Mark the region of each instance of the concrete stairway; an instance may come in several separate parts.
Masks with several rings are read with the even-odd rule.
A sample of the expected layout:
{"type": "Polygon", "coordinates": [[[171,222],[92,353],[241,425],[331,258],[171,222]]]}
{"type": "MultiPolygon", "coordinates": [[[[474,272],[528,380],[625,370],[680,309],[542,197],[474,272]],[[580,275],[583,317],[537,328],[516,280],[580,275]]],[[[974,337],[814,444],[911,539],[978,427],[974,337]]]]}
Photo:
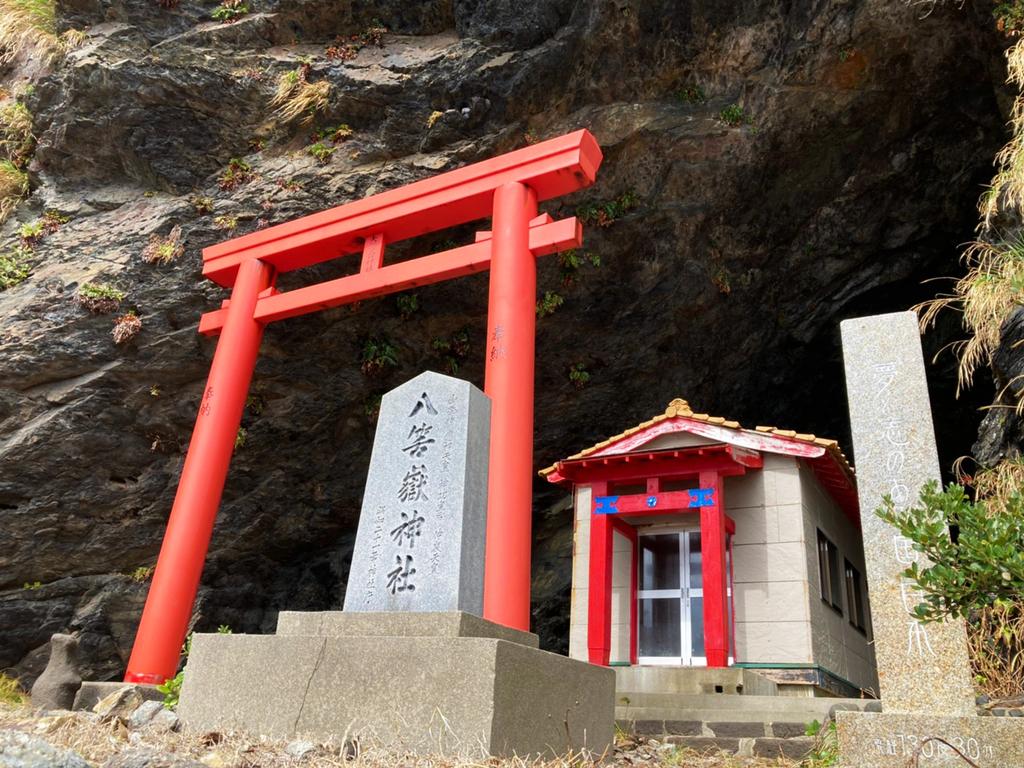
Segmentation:
{"type": "Polygon", "coordinates": [[[733,669],[719,670],[676,668],[632,667],[617,669],[616,718],[619,727],[625,732],[698,750],[770,757],[803,758],[813,745],[813,739],[806,736],[806,727],[812,721],[826,722],[839,709],[865,709],[878,707],[870,700],[784,696],[775,694],[774,683],[747,670],[733,669]]]}

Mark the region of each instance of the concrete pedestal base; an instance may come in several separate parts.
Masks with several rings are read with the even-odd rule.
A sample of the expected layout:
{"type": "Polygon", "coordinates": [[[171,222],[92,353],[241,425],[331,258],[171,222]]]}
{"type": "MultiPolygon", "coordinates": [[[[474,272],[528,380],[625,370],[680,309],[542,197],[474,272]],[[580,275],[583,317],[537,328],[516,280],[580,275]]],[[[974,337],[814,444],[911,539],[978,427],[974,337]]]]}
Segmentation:
{"type": "Polygon", "coordinates": [[[611,746],[614,717],[614,672],[537,649],[535,636],[510,630],[464,614],[281,614],[277,636],[194,635],[178,712],[187,727],[223,730],[238,729],[278,738],[308,737],[339,742],[355,738],[401,750],[473,757],[484,755],[560,755],[585,749],[599,755],[611,746]]]}
{"type": "Polygon", "coordinates": [[[922,768],[953,766],[960,768],[969,764],[957,754],[957,750],[972,761],[978,768],[1017,768],[1024,765],[1024,721],[1015,718],[970,716],[958,717],[892,713],[838,712],[837,717],[837,731],[841,766],[845,768],[904,768],[909,765],[918,765],[922,768]]]}

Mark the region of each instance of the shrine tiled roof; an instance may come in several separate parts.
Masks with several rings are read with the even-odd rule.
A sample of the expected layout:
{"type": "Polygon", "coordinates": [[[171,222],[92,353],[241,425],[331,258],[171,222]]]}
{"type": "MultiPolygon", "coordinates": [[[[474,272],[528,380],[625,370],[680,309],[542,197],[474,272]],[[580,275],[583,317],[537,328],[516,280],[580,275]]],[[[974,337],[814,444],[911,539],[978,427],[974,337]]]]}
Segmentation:
{"type": "MultiPolygon", "coordinates": [[[[766,435],[792,442],[809,444],[823,448],[833,460],[840,470],[853,476],[854,470],[836,440],[821,437],[808,433],[804,433],[767,426],[758,426],[753,430],[743,428],[737,421],[707,414],[694,412],[687,401],[677,397],[671,401],[664,412],[652,418],[564,459],[560,463],[583,459],[602,452],[611,446],[659,424],[673,419],[710,424],[750,435],[766,435]]],[[[539,474],[546,477],[556,471],[558,463],[541,470],[539,474]]]]}

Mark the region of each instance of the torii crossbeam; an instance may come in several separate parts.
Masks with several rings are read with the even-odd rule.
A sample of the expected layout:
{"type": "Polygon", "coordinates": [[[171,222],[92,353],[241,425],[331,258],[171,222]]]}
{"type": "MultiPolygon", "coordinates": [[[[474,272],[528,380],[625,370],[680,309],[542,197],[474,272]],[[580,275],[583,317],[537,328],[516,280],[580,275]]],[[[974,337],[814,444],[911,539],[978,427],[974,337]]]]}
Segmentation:
{"type": "Polygon", "coordinates": [[[592,185],[603,156],[593,136],[585,129],[393,190],[204,248],[204,276],[233,290],[221,309],[202,315],[199,332],[219,338],[125,679],[130,682],[159,683],[173,676],[188,626],[264,328],[270,322],[490,269],[485,390],[492,402],[484,608],[485,618],[516,629],[529,630],[536,272],[535,257],[581,246],[583,229],[574,217],[558,221],[537,212],[537,203],[592,185]],[[473,244],[389,265],[384,264],[385,245],[487,217],[492,216],[491,232],[478,232],[473,244]],[[359,273],[282,293],[274,287],[278,274],[350,254],[362,254],[359,273]]]}

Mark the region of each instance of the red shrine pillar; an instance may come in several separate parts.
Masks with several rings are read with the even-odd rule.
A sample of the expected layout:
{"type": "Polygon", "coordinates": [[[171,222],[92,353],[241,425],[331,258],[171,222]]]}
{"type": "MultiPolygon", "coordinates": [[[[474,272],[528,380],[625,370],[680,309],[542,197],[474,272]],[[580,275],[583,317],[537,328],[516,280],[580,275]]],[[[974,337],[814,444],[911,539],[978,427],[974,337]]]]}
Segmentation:
{"type": "Polygon", "coordinates": [[[258,295],[274,283],[274,268],[256,259],[241,263],[233,289],[226,320],[217,345],[163,541],[124,681],[139,683],[160,683],[174,676],[193,607],[253,371],[255,367],[264,326],[253,318],[258,295]]]}
{"type": "Polygon", "coordinates": [[[485,393],[492,399],[484,596],[484,619],[528,632],[530,624],[534,377],[536,304],[536,263],[529,246],[529,223],[537,214],[536,192],[520,182],[510,182],[494,190],[485,393]]]}
{"type": "Polygon", "coordinates": [[[703,606],[705,655],[708,667],[728,667],[727,584],[726,559],[725,551],[726,543],[725,516],[722,478],[717,471],[704,471],[699,474],[700,489],[712,489],[712,504],[700,508],[700,519],[703,577],[703,606]]]}
{"type": "Polygon", "coordinates": [[[609,666],[611,645],[611,615],[614,529],[611,514],[594,514],[594,498],[607,495],[607,482],[591,484],[590,537],[587,628],[588,660],[592,665],[609,666]]]}

